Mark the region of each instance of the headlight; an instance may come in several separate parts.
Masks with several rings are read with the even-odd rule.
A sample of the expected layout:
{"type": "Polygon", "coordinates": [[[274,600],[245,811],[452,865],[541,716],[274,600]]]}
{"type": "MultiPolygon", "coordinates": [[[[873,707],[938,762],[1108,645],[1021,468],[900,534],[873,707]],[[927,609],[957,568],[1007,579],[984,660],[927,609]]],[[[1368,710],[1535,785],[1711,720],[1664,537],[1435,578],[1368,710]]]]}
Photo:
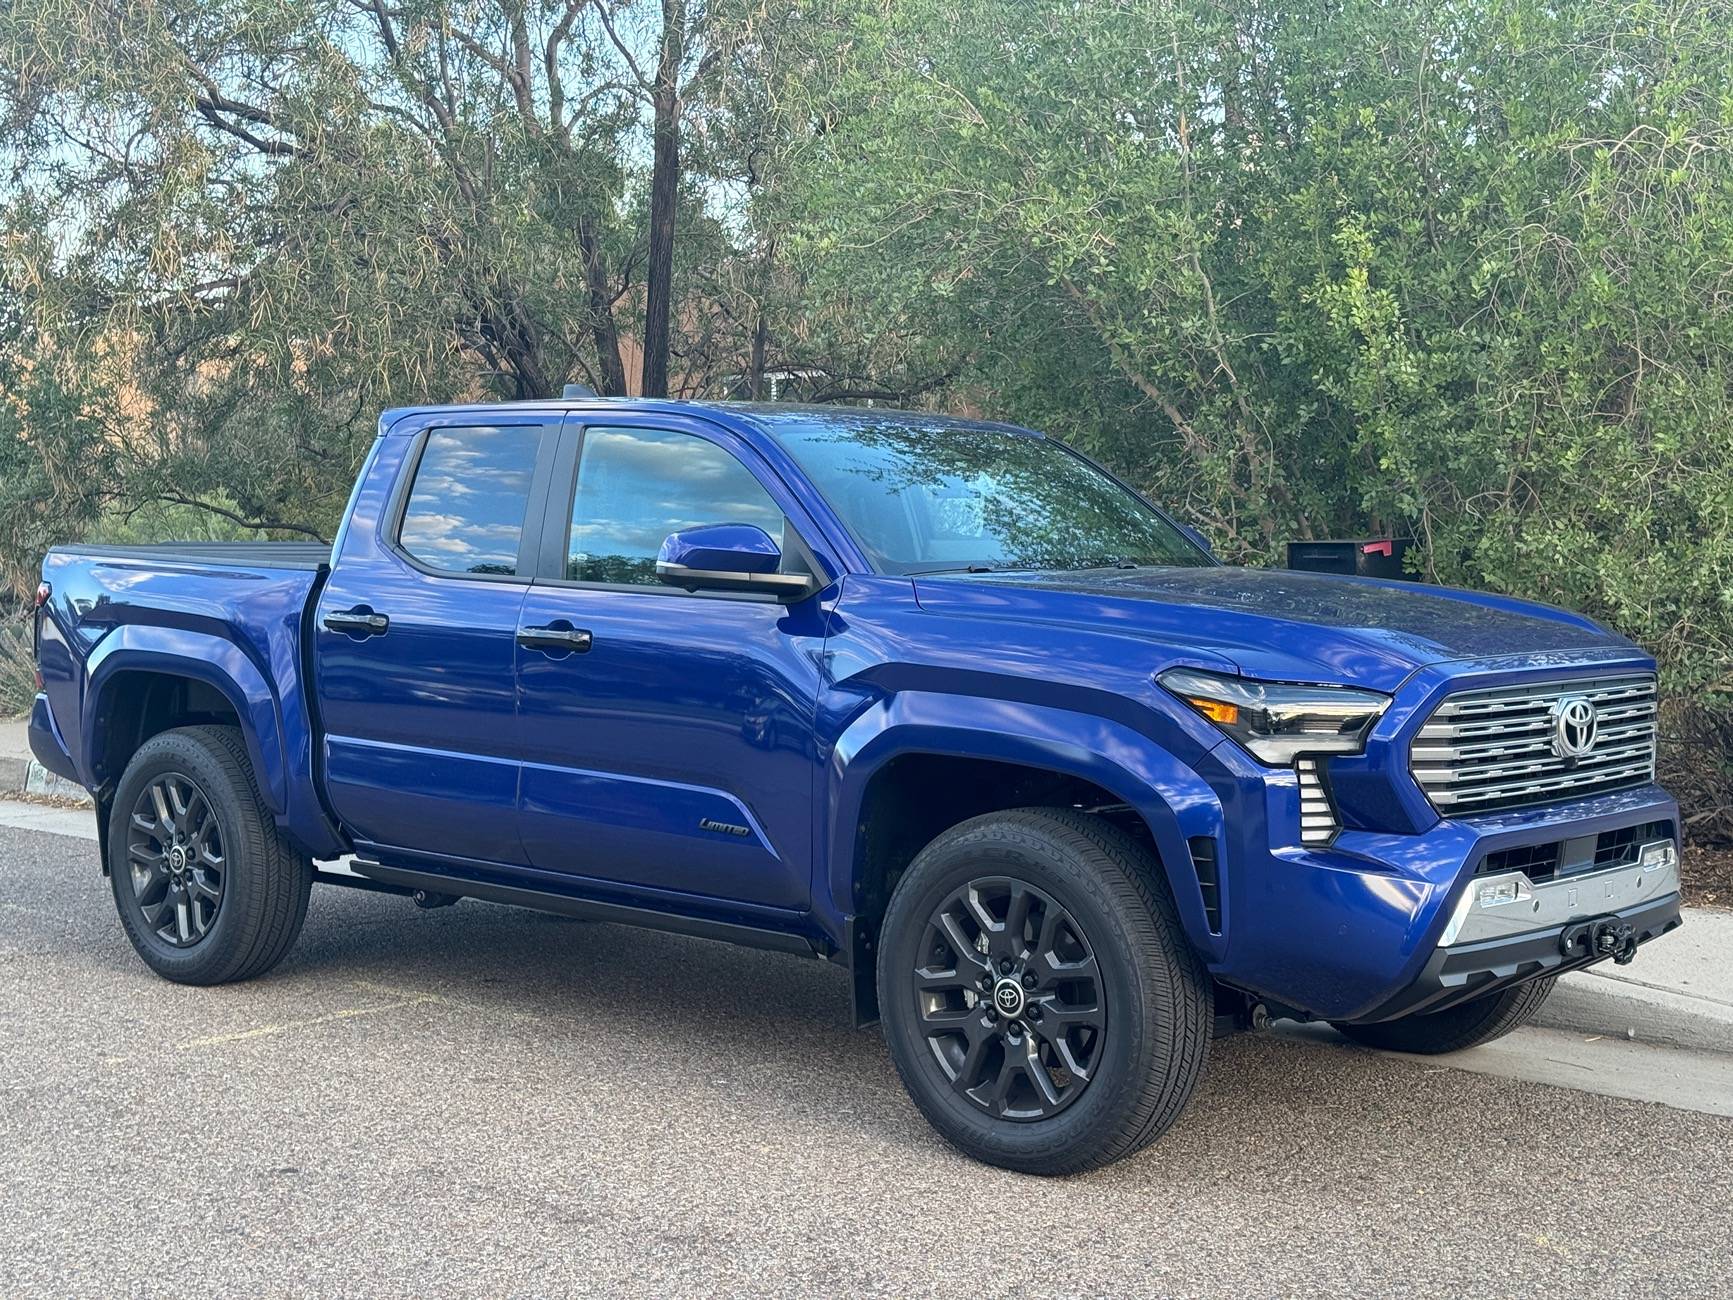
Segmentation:
{"type": "Polygon", "coordinates": [[[1302,754],[1360,753],[1368,729],[1390,703],[1388,695],[1348,688],[1265,683],[1181,668],[1159,674],[1159,683],[1230,735],[1256,757],[1271,765],[1286,765],[1302,754]]]}

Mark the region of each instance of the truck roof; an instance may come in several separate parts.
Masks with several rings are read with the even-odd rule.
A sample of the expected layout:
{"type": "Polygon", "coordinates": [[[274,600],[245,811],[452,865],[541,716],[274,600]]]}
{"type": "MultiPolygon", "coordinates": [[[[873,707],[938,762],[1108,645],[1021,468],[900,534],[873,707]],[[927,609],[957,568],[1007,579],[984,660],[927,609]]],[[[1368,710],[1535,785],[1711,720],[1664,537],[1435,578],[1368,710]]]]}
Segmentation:
{"type": "Polygon", "coordinates": [[[1008,423],[960,417],[937,412],[861,406],[623,397],[596,397],[574,398],[551,397],[543,399],[467,404],[430,404],[387,409],[380,418],[380,432],[385,433],[407,417],[452,412],[502,416],[536,410],[569,412],[616,411],[638,414],[666,413],[707,416],[735,429],[752,428],[775,437],[779,427],[829,426],[839,431],[875,424],[898,423],[1042,436],[1039,432],[1008,423]]]}

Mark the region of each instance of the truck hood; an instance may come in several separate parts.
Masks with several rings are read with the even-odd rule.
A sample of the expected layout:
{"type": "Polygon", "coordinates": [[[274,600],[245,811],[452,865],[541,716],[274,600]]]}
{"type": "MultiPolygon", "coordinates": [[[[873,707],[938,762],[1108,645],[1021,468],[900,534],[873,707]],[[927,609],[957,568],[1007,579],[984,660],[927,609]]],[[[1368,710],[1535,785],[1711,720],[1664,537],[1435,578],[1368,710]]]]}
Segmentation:
{"type": "Polygon", "coordinates": [[[1568,660],[1640,654],[1630,641],[1578,615],[1539,604],[1488,594],[1418,584],[1275,570],[1216,566],[1196,568],[928,575],[915,579],[919,604],[932,612],[1006,618],[1022,623],[1061,622],[1163,642],[1178,661],[1226,661],[1246,676],[1283,680],[1353,683],[1389,691],[1420,667],[1449,660],[1533,657],[1542,664],[1554,656],[1568,660]]]}

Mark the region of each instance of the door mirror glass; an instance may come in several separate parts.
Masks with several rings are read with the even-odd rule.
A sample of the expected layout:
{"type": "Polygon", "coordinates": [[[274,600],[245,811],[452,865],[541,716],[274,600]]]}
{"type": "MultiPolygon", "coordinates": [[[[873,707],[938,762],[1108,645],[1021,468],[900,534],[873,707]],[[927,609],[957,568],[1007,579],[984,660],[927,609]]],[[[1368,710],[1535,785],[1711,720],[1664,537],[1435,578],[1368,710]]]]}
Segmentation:
{"type": "Polygon", "coordinates": [[[813,580],[806,575],[779,572],[782,560],[780,547],[763,529],[751,524],[727,523],[699,526],[675,531],[663,541],[656,564],[656,574],[662,582],[694,591],[705,590],[764,592],[789,600],[802,598],[813,589],[813,580]]]}

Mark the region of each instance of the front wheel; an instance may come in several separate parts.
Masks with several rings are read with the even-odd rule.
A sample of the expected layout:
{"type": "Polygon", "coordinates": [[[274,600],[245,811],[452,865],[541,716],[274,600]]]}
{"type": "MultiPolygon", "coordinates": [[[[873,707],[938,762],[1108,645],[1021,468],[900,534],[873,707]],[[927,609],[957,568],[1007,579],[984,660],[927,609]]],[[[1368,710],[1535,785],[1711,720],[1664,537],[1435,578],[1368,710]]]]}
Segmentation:
{"type": "Polygon", "coordinates": [[[945,832],[919,854],[897,885],[883,927],[878,963],[880,1007],[892,1056],[911,1097],[936,1129],[962,1151],[989,1164],[1034,1174],[1070,1174],[1105,1165],[1147,1145],[1178,1117],[1205,1069],[1213,1025],[1213,993],[1207,974],[1185,938],[1158,862],[1130,836],[1100,819],[1069,810],[1031,809],[981,816],[945,832]]]}
{"type": "Polygon", "coordinates": [[[1360,1025],[1339,1023],[1334,1027],[1355,1042],[1385,1050],[1427,1055],[1451,1053],[1493,1041],[1532,1019],[1553,988],[1554,977],[1530,981],[1436,1013],[1413,1015],[1390,1021],[1360,1025]]]}
{"type": "Polygon", "coordinates": [[[207,985],[253,978],[274,966],[292,945],[304,922],[312,880],[312,861],[294,851],[279,833],[258,791],[239,731],[230,727],[200,726],[167,731],[146,742],[132,758],[117,788],[109,820],[108,852],[111,887],[122,924],[136,951],[156,973],[174,982],[207,985]]]}

